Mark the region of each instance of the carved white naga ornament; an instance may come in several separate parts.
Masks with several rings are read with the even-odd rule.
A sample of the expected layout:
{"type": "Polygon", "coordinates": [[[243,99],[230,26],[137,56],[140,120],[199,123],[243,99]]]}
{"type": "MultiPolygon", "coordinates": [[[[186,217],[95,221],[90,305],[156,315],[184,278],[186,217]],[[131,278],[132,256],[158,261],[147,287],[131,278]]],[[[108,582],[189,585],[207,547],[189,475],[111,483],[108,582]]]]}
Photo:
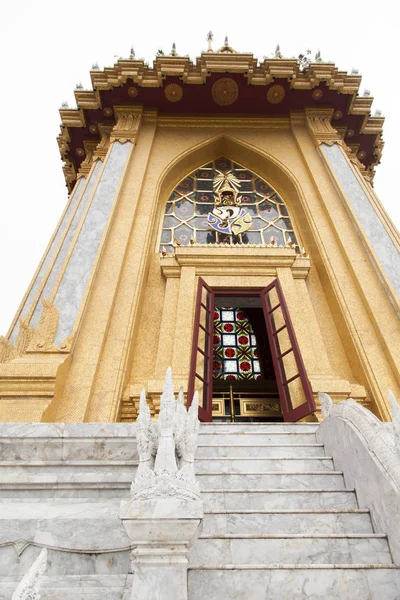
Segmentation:
{"type": "Polygon", "coordinates": [[[185,407],[182,387],[176,400],[174,396],[171,367],[167,369],[163,393],[161,397],[159,418],[157,423],[152,421],[147,403],[145,390],[143,389],[140,396],[140,404],[136,435],[139,457],[139,464],[136,476],[131,488],[131,495],[135,500],[144,499],[173,497],[189,500],[199,499],[199,490],[194,471],[194,457],[197,446],[197,436],[199,427],[198,414],[198,393],[195,392],[192,403],[188,411],[185,407]]]}
{"type": "Polygon", "coordinates": [[[18,585],[12,597],[12,600],[40,600],[39,588],[40,586],[40,579],[46,569],[47,563],[47,549],[43,548],[39,555],[28,571],[18,585]]]}

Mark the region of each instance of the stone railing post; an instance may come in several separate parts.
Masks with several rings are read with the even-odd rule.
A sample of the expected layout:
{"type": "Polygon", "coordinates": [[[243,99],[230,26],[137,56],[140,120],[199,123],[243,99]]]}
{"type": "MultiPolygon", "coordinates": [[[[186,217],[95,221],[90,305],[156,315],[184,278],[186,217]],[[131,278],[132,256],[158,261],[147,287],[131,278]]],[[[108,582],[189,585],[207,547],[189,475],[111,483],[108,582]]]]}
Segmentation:
{"type": "Polygon", "coordinates": [[[197,447],[198,417],[198,398],[196,393],[188,412],[184,406],[182,389],[176,401],[173,393],[171,369],[168,367],[164,389],[161,399],[158,424],[152,422],[143,389],[141,396],[139,416],[137,422],[137,440],[139,456],[139,465],[136,476],[131,488],[131,499],[121,501],[120,518],[132,544],[132,567],[134,575],[131,600],[187,600],[187,574],[189,549],[201,532],[203,513],[203,506],[194,472],[194,455],[197,447]]]}

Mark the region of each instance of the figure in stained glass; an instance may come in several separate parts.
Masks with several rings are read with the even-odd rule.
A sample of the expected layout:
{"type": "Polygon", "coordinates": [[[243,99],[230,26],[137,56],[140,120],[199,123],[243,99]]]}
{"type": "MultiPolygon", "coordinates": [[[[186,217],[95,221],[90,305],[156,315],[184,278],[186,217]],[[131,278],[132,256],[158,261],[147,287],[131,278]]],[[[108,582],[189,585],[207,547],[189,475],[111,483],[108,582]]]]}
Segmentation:
{"type": "Polygon", "coordinates": [[[256,244],[264,246],[298,248],[297,238],[285,204],[271,185],[247,169],[225,157],[222,157],[207,164],[188,175],[174,188],[167,202],[161,237],[160,250],[169,252],[173,251],[174,245],[207,244],[222,244],[227,245],[256,244]]]}

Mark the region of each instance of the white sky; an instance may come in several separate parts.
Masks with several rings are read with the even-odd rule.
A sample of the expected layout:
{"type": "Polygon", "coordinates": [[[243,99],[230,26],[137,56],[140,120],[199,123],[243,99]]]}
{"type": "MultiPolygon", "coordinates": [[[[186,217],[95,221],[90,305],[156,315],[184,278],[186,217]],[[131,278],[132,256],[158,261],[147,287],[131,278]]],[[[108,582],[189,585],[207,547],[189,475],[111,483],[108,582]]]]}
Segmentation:
{"type": "Polygon", "coordinates": [[[397,186],[400,131],[398,52],[399,36],[397,3],[392,0],[353,2],[342,0],[327,4],[316,0],[275,2],[249,0],[224,2],[205,0],[199,2],[163,1],[144,2],[99,0],[94,1],[21,0],[2,4],[0,19],[1,90],[0,97],[1,132],[0,157],[1,184],[0,209],[0,335],[5,334],[32,277],[67,200],[61,161],[56,141],[60,122],[58,110],[63,100],[75,107],[73,92],[77,82],[82,82],[85,88],[92,89],[89,74],[92,64],[97,61],[101,69],[114,63],[116,56],[128,56],[132,43],[137,56],[151,62],[159,48],[168,53],[174,40],[179,53],[194,58],[207,48],[206,35],[210,28],[214,34],[214,50],[221,46],[226,34],[235,50],[251,52],[259,59],[271,55],[278,41],[284,56],[291,57],[310,49],[314,52],[320,48],[323,59],[334,61],[340,69],[349,70],[356,66],[363,77],[361,89],[368,88],[374,97],[373,111],[379,107],[385,116],[383,159],[375,178],[375,189],[395,224],[400,227],[399,191],[397,186]]]}

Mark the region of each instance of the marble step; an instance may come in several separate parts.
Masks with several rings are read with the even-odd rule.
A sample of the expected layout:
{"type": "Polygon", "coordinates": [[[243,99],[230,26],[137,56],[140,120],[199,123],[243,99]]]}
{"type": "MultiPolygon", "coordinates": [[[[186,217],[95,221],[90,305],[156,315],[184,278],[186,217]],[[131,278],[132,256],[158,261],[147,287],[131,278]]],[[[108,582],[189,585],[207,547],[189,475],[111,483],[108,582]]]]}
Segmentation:
{"type": "MultiPolygon", "coordinates": [[[[133,574],[125,575],[102,574],[84,575],[70,575],[72,576],[61,575],[50,577],[45,574],[41,577],[40,592],[40,600],[131,600],[131,594],[133,579],[133,574]]],[[[14,576],[0,578],[0,600],[10,600],[15,589],[19,582],[14,576]]]]}
{"type": "Polygon", "coordinates": [[[258,488],[291,489],[319,489],[323,488],[332,489],[345,489],[344,479],[342,472],[303,472],[299,473],[263,472],[255,473],[216,473],[198,474],[198,480],[201,490],[204,491],[217,488],[222,489],[244,489],[252,491],[258,488]]]}
{"type": "Polygon", "coordinates": [[[207,432],[200,428],[199,435],[199,444],[210,444],[231,445],[239,444],[252,446],[262,444],[270,444],[277,445],[282,444],[286,445],[291,444],[305,444],[316,443],[316,432],[290,432],[260,431],[256,430],[251,432],[247,431],[234,431],[226,433],[221,433],[213,431],[207,432]]]}
{"type": "Polygon", "coordinates": [[[4,464],[0,464],[0,485],[17,482],[18,484],[27,483],[38,483],[45,482],[49,483],[66,482],[114,482],[131,483],[135,475],[137,467],[135,463],[129,462],[120,464],[116,464],[93,462],[87,461],[85,464],[81,463],[65,463],[61,461],[55,464],[45,463],[14,463],[14,466],[9,466],[4,464]]]}
{"type": "Polygon", "coordinates": [[[368,510],[360,509],[338,510],[295,510],[291,511],[287,510],[263,511],[250,510],[239,512],[224,511],[204,514],[202,535],[219,534],[256,534],[261,533],[282,534],[291,533],[328,534],[373,533],[371,518],[368,510]]]}
{"type": "Polygon", "coordinates": [[[46,500],[51,499],[71,498],[84,499],[91,499],[128,498],[131,483],[112,480],[101,482],[97,478],[95,482],[83,481],[69,481],[65,482],[61,481],[22,482],[4,483],[0,484],[0,501],[11,498],[20,500],[41,498],[46,500]]]}
{"type": "Polygon", "coordinates": [[[237,563],[243,565],[259,563],[304,564],[310,563],[329,564],[333,563],[380,564],[390,564],[392,560],[386,536],[378,534],[320,534],[288,534],[282,535],[266,534],[262,536],[258,534],[240,536],[233,534],[224,536],[210,535],[202,535],[190,550],[190,565],[198,567],[237,563]]]}
{"type": "MultiPolygon", "coordinates": [[[[331,457],[301,458],[297,458],[283,457],[279,458],[257,457],[244,458],[242,457],[197,457],[195,463],[196,472],[200,474],[217,472],[222,473],[247,473],[252,472],[257,473],[266,472],[297,472],[334,471],[334,465],[331,457]]],[[[1,476],[1,464],[0,466],[0,478],[1,476]]]]}
{"type": "Polygon", "coordinates": [[[317,423],[265,423],[237,422],[233,423],[227,422],[214,422],[210,423],[200,423],[200,433],[216,432],[217,433],[234,433],[246,431],[250,433],[257,432],[269,432],[282,433],[286,432],[291,433],[297,432],[298,433],[314,433],[318,430],[319,424],[317,423]]]}
{"type": "Polygon", "coordinates": [[[324,456],[325,452],[323,444],[312,443],[306,444],[262,444],[257,438],[252,445],[246,444],[242,444],[239,438],[235,444],[228,444],[209,442],[204,444],[204,438],[199,440],[197,452],[197,456],[208,458],[229,457],[241,457],[246,458],[257,457],[284,458],[319,457],[324,456]]]}
{"type": "Polygon", "coordinates": [[[80,423],[48,423],[24,423],[0,423],[0,461],[21,460],[47,460],[51,461],[60,460],[132,460],[138,460],[136,440],[136,424],[130,423],[92,423],[88,424],[80,423]]]}
{"type": "Polygon", "coordinates": [[[354,490],[341,490],[323,489],[303,490],[255,489],[251,491],[243,489],[232,490],[208,489],[202,492],[205,512],[224,510],[232,511],[246,509],[260,510],[279,509],[335,509],[351,509],[358,508],[354,490]]]}
{"type": "Polygon", "coordinates": [[[300,565],[264,565],[258,569],[251,567],[242,569],[234,565],[227,566],[221,565],[219,569],[190,570],[188,577],[188,596],[190,600],[244,600],[327,600],[400,600],[400,569],[391,565],[323,565],[315,564],[306,566],[300,565]]]}

